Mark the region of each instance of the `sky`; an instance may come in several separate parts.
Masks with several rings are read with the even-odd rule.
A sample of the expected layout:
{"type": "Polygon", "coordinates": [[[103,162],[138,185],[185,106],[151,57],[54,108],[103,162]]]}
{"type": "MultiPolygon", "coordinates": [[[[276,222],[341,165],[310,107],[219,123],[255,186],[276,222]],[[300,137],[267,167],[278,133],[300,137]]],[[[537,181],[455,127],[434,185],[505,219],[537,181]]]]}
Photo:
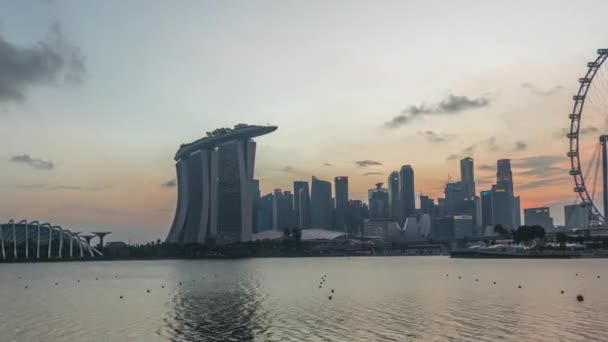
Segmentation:
{"type": "MultiPolygon", "coordinates": [[[[563,205],[574,203],[573,183],[568,174],[568,141],[564,137],[578,82],[599,48],[606,47],[604,20],[608,2],[602,1],[276,1],[67,1],[57,0],[19,1],[0,0],[0,220],[38,219],[82,231],[110,230],[109,240],[141,242],[165,238],[174,215],[176,198],[174,154],[180,144],[200,138],[207,131],[240,123],[278,125],[277,132],[257,138],[256,175],[265,194],[276,188],[292,189],[292,181],[349,176],[351,198],[364,199],[374,183],[385,182],[390,172],[406,164],[414,166],[416,193],[441,198],[446,181],[459,179],[459,158],[473,156],[478,191],[489,189],[495,178],[497,159],[512,159],[516,195],[521,195],[522,208],[549,205],[557,224],[563,222],[563,205]]],[[[598,85],[594,91],[596,113],[582,122],[587,131],[583,152],[590,156],[598,134],[605,129],[604,95],[598,85]]]]}

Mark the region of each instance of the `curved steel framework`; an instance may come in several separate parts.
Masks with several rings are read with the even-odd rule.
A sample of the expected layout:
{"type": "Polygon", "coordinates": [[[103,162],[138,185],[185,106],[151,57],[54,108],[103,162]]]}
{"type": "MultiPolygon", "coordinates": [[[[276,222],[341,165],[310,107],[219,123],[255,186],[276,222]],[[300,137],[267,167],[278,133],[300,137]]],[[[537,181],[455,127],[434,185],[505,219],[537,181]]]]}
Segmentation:
{"type": "Polygon", "coordinates": [[[571,163],[570,175],[573,176],[575,185],[574,192],[578,193],[580,197],[582,206],[590,208],[591,215],[590,219],[603,223],[605,222],[605,213],[599,211],[593,200],[593,197],[589,195],[589,191],[586,185],[581,166],[580,153],[579,131],[581,126],[581,119],[583,112],[586,98],[592,82],[598,71],[608,57],[608,49],[598,49],[598,55],[595,61],[589,62],[587,65],[588,69],[584,77],[579,79],[580,86],[577,94],[573,96],[574,103],[572,113],[568,116],[571,121],[570,126],[570,130],[567,136],[570,148],[567,155],[570,159],[571,163]]]}
{"type": "Polygon", "coordinates": [[[77,233],[72,232],[59,226],[55,226],[48,223],[40,223],[37,221],[20,220],[17,224],[14,220],[10,220],[7,224],[0,224],[0,261],[32,260],[34,250],[32,245],[35,244],[35,260],[57,260],[79,258],[94,258],[103,255],[100,251],[92,247],[77,233]],[[79,253],[74,253],[74,242],[79,249],[79,253]],[[46,252],[41,255],[41,249],[46,252]],[[67,244],[65,248],[63,244],[67,244]]]}

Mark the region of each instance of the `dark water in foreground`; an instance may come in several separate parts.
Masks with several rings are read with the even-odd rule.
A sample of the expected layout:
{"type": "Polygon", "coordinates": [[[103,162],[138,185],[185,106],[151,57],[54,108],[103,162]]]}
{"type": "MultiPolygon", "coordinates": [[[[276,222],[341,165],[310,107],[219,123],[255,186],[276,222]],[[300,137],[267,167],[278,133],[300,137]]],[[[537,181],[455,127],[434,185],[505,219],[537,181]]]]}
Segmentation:
{"type": "Polygon", "coordinates": [[[143,261],[0,265],[0,341],[408,341],[412,340],[427,341],[608,341],[608,260],[458,260],[441,257],[262,259],[227,261],[143,261]],[[319,281],[324,274],[328,276],[323,288],[319,290],[319,281]],[[582,293],[586,300],[580,304],[574,297],[582,293]],[[335,290],[332,301],[328,299],[331,288],[335,290]]]}

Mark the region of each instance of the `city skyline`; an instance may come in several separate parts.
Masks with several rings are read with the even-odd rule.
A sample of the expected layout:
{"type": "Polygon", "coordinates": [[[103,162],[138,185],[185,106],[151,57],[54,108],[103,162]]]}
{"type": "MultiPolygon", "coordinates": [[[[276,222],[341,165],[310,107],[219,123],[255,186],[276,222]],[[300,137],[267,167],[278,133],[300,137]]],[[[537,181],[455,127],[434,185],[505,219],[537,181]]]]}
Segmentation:
{"type": "Polygon", "coordinates": [[[282,128],[258,145],[256,175],[263,195],[276,188],[291,189],[294,180],[348,176],[351,198],[367,201],[368,190],[405,164],[414,166],[416,194],[439,198],[449,177],[458,178],[460,159],[469,155],[475,159],[476,191],[488,190],[495,180],[495,160],[509,158],[512,162],[515,193],[522,198],[521,208],[550,206],[555,223],[563,223],[563,205],[575,202],[565,154],[567,143],[564,131],[581,70],[605,40],[597,26],[608,3],[586,2],[592,10],[581,10],[581,4],[562,3],[560,12],[549,11],[539,2],[522,7],[503,4],[476,4],[474,11],[457,4],[391,3],[380,7],[370,4],[322,3],[264,6],[185,2],[179,5],[148,4],[144,14],[139,3],[66,4],[60,1],[3,2],[0,6],[0,40],[2,48],[48,58],[37,44],[44,41],[65,64],[37,71],[33,78],[21,78],[0,67],[0,94],[0,134],[3,138],[0,161],[0,218],[36,217],[85,230],[113,230],[112,239],[142,241],[164,238],[173,218],[177,194],[172,154],[178,144],[199,138],[206,130],[240,123],[275,124],[282,128]],[[564,27],[573,20],[584,20],[588,26],[564,27]],[[443,21],[445,25],[428,27],[429,18],[443,21]],[[541,20],[546,30],[533,29],[541,20]],[[113,26],[102,25],[111,16],[113,26]],[[505,30],[517,22],[518,30],[505,30]],[[560,37],[560,46],[551,42],[560,37]]]}

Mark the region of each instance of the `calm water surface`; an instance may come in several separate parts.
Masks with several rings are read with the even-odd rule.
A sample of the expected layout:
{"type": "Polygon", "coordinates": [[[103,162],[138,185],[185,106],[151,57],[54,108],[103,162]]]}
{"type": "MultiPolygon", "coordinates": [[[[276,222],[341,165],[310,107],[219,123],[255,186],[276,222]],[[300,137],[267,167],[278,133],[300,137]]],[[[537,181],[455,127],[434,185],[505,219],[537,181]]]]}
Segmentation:
{"type": "Polygon", "coordinates": [[[443,257],[369,257],[365,258],[328,258],[262,259],[227,261],[141,261],[0,265],[0,341],[497,341],[608,341],[608,260],[460,260],[443,257]],[[579,304],[574,297],[583,293],[585,301],[579,304]],[[327,275],[325,283],[319,288],[322,275],[327,275]]]}

